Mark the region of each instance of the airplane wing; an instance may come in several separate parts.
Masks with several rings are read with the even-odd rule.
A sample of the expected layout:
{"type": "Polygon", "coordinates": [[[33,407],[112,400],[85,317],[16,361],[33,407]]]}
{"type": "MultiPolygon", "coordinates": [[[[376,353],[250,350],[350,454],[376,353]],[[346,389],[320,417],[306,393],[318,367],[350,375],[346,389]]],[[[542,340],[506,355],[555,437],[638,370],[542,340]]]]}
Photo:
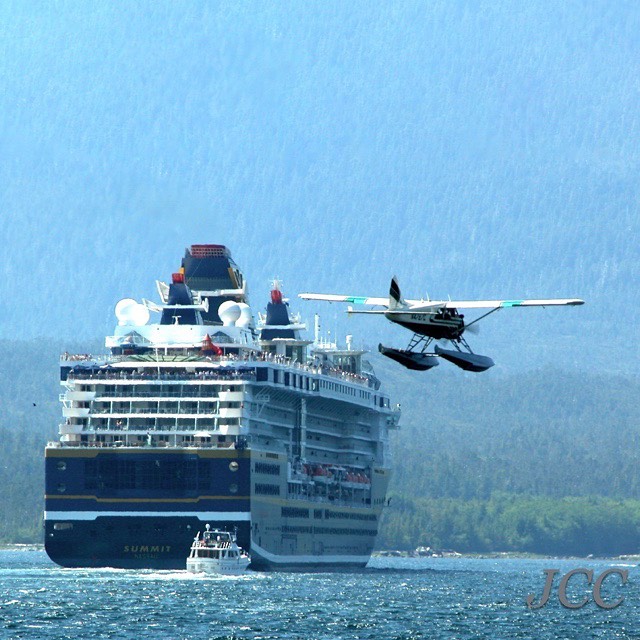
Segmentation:
{"type": "Polygon", "coordinates": [[[374,305],[379,305],[388,307],[389,303],[389,297],[366,297],[328,294],[302,293],[297,296],[306,300],[318,300],[332,302],[345,302],[353,304],[374,305]]]}
{"type": "MultiPolygon", "coordinates": [[[[330,294],[300,293],[297,297],[307,300],[317,300],[331,302],[346,302],[351,304],[355,304],[377,306],[383,306],[388,309],[389,303],[389,297],[376,297],[354,296],[330,294]]],[[[411,307],[415,306],[425,310],[431,307],[435,310],[440,309],[446,304],[444,301],[436,302],[421,300],[406,300],[405,303],[411,307]]],[[[366,313],[363,311],[353,311],[353,313],[366,313]]]]}
{"type": "MultiPolygon", "coordinates": [[[[489,300],[467,301],[450,301],[450,300],[439,302],[430,301],[424,306],[427,308],[437,307],[442,308],[471,309],[496,308],[505,308],[531,306],[543,307],[550,306],[578,306],[584,304],[584,300],[578,299],[523,299],[521,300],[489,300]]],[[[410,310],[419,310],[416,306],[410,310]]]]}
{"type": "MultiPolygon", "coordinates": [[[[445,308],[468,309],[491,309],[530,306],[578,306],[585,303],[580,299],[522,299],[520,300],[471,300],[463,301],[441,300],[405,300],[409,310],[432,312],[445,308]]],[[[389,307],[389,299],[381,297],[349,296],[347,295],[302,293],[298,297],[308,300],[318,300],[332,302],[344,302],[355,304],[389,307]]],[[[353,310],[352,313],[362,313],[353,310]]]]}

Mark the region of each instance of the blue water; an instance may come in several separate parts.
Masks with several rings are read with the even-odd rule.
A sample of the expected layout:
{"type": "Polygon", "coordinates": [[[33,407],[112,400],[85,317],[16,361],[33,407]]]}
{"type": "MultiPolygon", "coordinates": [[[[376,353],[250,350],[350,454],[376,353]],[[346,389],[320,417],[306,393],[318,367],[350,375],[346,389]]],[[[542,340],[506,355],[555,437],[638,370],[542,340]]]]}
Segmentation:
{"type": "MultiPolygon", "coordinates": [[[[58,568],[40,551],[0,551],[0,638],[77,638],[264,639],[325,639],[348,638],[403,639],[417,638],[478,639],[640,638],[640,570],[635,564],[610,561],[502,559],[496,560],[456,558],[438,559],[373,558],[368,569],[358,573],[282,574],[249,573],[239,577],[197,577],[181,571],[76,570],[58,568]],[[559,568],[562,573],[578,567],[593,568],[596,573],[613,566],[629,569],[629,582],[622,587],[615,576],[603,587],[603,595],[608,601],[624,595],[624,603],[610,612],[590,603],[575,612],[561,607],[555,594],[544,608],[530,612],[524,602],[529,593],[541,594],[544,581],[543,568],[559,568]]],[[[578,576],[567,592],[574,601],[589,592],[578,576]]]]}

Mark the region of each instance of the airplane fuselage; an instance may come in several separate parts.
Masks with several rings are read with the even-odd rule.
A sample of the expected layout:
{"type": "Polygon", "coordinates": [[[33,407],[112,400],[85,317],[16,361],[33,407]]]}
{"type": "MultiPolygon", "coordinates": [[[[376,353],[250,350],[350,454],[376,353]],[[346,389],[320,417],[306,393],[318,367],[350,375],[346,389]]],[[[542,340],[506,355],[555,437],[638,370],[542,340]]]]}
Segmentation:
{"type": "Polygon", "coordinates": [[[463,316],[459,315],[454,309],[435,313],[415,312],[411,312],[411,310],[398,310],[388,311],[384,314],[389,320],[417,334],[437,339],[456,340],[462,336],[465,327],[463,316]]]}

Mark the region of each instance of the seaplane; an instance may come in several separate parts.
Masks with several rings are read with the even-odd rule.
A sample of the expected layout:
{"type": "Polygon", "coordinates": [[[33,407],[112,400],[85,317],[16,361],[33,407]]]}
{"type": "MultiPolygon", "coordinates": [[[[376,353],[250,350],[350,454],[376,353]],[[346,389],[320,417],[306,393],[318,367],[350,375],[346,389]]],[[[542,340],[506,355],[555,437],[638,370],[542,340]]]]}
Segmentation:
{"type": "Polygon", "coordinates": [[[580,299],[470,300],[466,301],[438,300],[404,300],[396,276],[391,279],[389,298],[310,293],[298,294],[301,299],[334,302],[345,302],[350,304],[385,308],[356,310],[350,305],[347,314],[362,314],[383,315],[388,320],[409,330],[413,335],[406,349],[398,349],[379,345],[378,350],[385,356],[412,370],[426,371],[438,365],[441,358],[467,371],[478,372],[485,371],[496,364],[490,357],[474,353],[464,337],[465,332],[477,332],[479,322],[499,309],[521,307],[578,306],[585,303],[580,299]],[[464,314],[460,310],[482,310],[489,310],[470,322],[466,322],[464,314]],[[431,352],[430,347],[434,341],[448,343],[453,348],[445,348],[437,343],[431,352]]]}

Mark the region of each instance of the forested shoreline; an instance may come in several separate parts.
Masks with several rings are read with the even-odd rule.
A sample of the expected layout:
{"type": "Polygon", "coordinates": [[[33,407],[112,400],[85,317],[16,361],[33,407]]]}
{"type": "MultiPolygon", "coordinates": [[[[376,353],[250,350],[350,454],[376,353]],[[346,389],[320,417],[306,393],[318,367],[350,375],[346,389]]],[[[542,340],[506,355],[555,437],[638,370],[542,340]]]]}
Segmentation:
{"type": "Polygon", "coordinates": [[[463,553],[486,553],[500,551],[523,552],[545,555],[576,556],[611,556],[640,553],[640,500],[603,498],[598,496],[554,498],[519,494],[497,494],[486,500],[440,499],[436,498],[411,500],[402,495],[391,494],[389,506],[385,512],[378,547],[413,551],[418,546],[429,546],[435,549],[451,549],[463,553]]]}

